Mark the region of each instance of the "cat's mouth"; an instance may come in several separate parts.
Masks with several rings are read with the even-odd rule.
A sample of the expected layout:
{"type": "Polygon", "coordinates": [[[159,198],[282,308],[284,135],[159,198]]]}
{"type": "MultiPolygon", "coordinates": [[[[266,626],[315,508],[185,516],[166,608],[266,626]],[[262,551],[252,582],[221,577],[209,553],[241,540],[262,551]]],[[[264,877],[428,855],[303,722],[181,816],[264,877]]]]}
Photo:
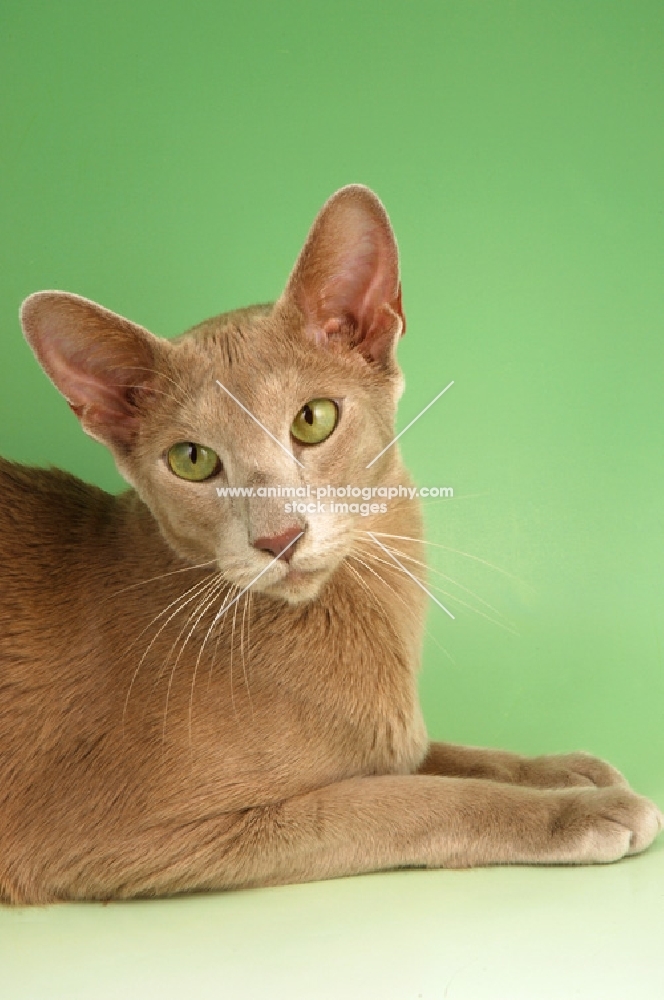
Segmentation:
{"type": "Polygon", "coordinates": [[[290,566],[283,566],[284,571],[276,579],[269,573],[255,585],[257,589],[271,596],[287,600],[290,603],[298,603],[314,599],[318,594],[323,584],[331,572],[330,568],[321,568],[307,569],[290,566]]]}
{"type": "Polygon", "coordinates": [[[332,576],[342,560],[344,553],[337,550],[326,553],[327,559],[313,558],[311,554],[298,554],[291,563],[277,559],[272,560],[271,564],[256,572],[255,553],[253,559],[238,561],[241,565],[231,566],[226,559],[225,574],[235,585],[243,590],[250,590],[293,603],[300,603],[315,599],[327,581],[332,576]]]}
{"type": "Polygon", "coordinates": [[[265,592],[273,596],[278,596],[292,603],[298,603],[312,599],[317,596],[324,581],[330,573],[328,569],[312,569],[308,570],[289,567],[281,579],[265,587],[265,592]]]}

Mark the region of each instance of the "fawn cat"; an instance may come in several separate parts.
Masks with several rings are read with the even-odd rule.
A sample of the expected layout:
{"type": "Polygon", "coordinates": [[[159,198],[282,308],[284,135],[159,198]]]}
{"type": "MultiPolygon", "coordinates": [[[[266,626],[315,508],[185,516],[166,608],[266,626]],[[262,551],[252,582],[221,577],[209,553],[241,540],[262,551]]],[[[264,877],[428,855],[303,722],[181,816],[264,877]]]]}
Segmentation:
{"type": "Polygon", "coordinates": [[[428,741],[415,687],[427,596],[404,568],[422,565],[422,525],[417,501],[400,495],[381,510],[321,512],[313,504],[285,504],[276,487],[297,496],[316,483],[385,487],[412,483],[392,442],[397,403],[403,387],[395,349],[405,328],[396,241],[382,203],[369,189],[355,184],[336,192],[321,209],[278,302],[218,315],[170,342],[79,296],[49,291],[29,296],[20,315],[33,353],[89,434],[109,447],[130,489],[114,497],[63,472],[0,461],[0,898],[20,904],[72,899],[108,899],[305,881],[405,866],[610,862],[649,846],[663,820],[656,805],[634,793],[614,767],[584,753],[527,758],[511,753],[428,741]]]}

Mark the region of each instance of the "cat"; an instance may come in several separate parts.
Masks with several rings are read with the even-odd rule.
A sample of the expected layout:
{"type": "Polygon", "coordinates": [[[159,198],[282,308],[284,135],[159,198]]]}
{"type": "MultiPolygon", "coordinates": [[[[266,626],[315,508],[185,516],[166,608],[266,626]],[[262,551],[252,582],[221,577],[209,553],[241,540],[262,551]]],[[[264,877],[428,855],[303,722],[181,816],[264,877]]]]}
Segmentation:
{"type": "Polygon", "coordinates": [[[607,863],[648,847],[663,823],[656,805],[633,792],[615,768],[585,753],[536,757],[428,741],[416,689],[427,597],[415,578],[424,564],[421,513],[416,499],[400,496],[378,513],[288,511],[282,498],[258,493],[318,484],[374,486],[412,485],[392,438],[403,379],[395,356],[404,325],[397,244],[382,202],[366,187],[351,184],[334,194],[320,210],[281,296],[275,303],[224,313],[168,341],[84,298],[60,292],[36,292],[21,306],[22,329],[33,352],[88,434],[108,447],[131,488],[115,497],[62,471],[0,462],[0,899],[15,904],[154,896],[315,880],[401,867],[462,867],[505,863],[607,863]],[[255,490],[255,496],[227,495],[236,487],[255,490]]]}

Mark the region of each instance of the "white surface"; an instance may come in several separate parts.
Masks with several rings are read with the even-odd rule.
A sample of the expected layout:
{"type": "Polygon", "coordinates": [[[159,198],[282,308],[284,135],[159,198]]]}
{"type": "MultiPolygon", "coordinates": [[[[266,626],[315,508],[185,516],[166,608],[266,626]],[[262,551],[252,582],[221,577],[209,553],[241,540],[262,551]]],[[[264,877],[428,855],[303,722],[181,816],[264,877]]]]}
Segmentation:
{"type": "Polygon", "coordinates": [[[0,995],[4,1000],[78,998],[234,998],[361,998],[367,1000],[568,1000],[579,997],[606,1000],[664,997],[664,837],[648,854],[610,866],[578,868],[499,868],[482,870],[396,872],[316,884],[167,900],[0,910],[0,995]]]}

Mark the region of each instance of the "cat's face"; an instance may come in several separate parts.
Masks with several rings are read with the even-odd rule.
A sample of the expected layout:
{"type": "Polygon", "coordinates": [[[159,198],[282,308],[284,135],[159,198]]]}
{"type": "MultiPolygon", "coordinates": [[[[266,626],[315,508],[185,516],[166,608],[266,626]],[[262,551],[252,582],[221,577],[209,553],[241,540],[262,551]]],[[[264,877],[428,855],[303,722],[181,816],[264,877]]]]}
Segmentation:
{"type": "Polygon", "coordinates": [[[228,581],[295,602],[312,599],[354,545],[357,536],[378,523],[363,497],[321,497],[322,487],[385,487],[399,482],[401,463],[394,447],[367,470],[367,466],[394,437],[394,416],[403,381],[395,360],[395,344],[403,328],[396,244],[382,206],[367,189],[354,186],[336,193],[319,214],[284,292],[276,305],[237,311],[209,320],[173,341],[162,340],[86,300],[61,293],[38,293],[23,304],[24,332],[43,366],[80,418],[86,431],[112,448],[119,469],[151,509],[167,541],[179,555],[197,564],[214,560],[228,581]],[[253,491],[253,495],[228,495],[229,489],[253,491]],[[290,550],[275,558],[290,540],[290,550]],[[351,503],[364,506],[354,513],[351,503]]]}

